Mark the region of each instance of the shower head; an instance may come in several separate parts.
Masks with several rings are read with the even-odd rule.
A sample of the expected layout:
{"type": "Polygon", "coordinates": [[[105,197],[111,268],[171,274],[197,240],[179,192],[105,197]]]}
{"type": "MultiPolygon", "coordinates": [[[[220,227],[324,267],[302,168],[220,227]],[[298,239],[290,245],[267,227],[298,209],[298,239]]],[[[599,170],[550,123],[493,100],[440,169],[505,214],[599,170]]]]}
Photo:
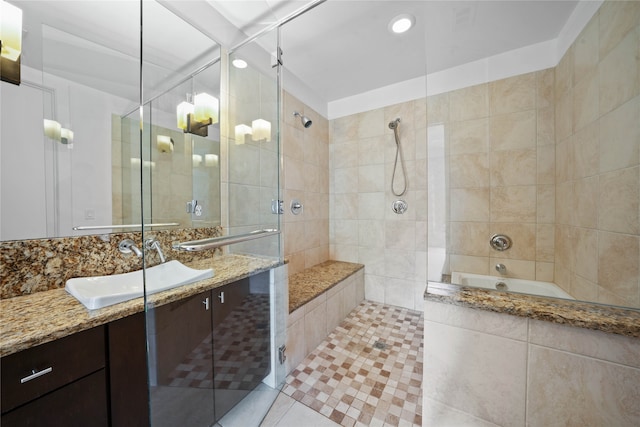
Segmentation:
{"type": "Polygon", "coordinates": [[[305,128],[309,128],[312,124],[312,120],[296,111],[294,111],[294,116],[300,117],[300,119],[302,124],[305,128]]]}
{"type": "Polygon", "coordinates": [[[399,119],[401,118],[396,118],[395,120],[390,122],[388,126],[390,127],[388,128],[395,130],[398,126],[401,120],[399,119]]]}

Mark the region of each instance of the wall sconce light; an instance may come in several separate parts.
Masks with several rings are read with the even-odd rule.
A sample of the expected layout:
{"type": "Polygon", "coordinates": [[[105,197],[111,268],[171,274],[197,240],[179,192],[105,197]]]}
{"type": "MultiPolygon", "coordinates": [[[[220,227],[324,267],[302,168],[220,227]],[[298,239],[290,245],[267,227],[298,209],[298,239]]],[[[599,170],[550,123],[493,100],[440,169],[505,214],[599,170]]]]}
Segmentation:
{"type": "Polygon", "coordinates": [[[0,80],[19,85],[21,81],[20,66],[21,62],[22,40],[22,10],[17,7],[2,0],[0,0],[0,80]]]}
{"type": "Polygon", "coordinates": [[[190,133],[204,137],[208,136],[208,126],[218,122],[219,107],[219,103],[218,99],[204,92],[195,95],[193,104],[188,101],[184,101],[177,106],[177,124],[178,128],[182,129],[184,133],[190,133]]]}
{"type": "Polygon", "coordinates": [[[245,136],[247,135],[251,135],[253,131],[252,128],[247,125],[243,124],[240,124],[235,126],[235,144],[237,145],[241,145],[245,143],[245,136]]]}
{"type": "Polygon", "coordinates": [[[271,124],[269,121],[262,119],[257,119],[252,121],[252,140],[257,141],[264,140],[268,142],[271,141],[271,124]]]}
{"type": "Polygon", "coordinates": [[[174,142],[172,138],[168,136],[164,135],[157,135],[157,149],[162,153],[172,153],[174,150],[174,142]]]}
{"type": "Polygon", "coordinates": [[[44,119],[44,134],[49,138],[56,141],[66,145],[70,145],[73,144],[74,134],[71,130],[66,128],[62,128],[60,124],[57,121],[53,120],[44,119]]]}
{"type": "Polygon", "coordinates": [[[219,156],[215,154],[205,154],[205,166],[208,167],[214,167],[218,166],[219,160],[219,156]]]}

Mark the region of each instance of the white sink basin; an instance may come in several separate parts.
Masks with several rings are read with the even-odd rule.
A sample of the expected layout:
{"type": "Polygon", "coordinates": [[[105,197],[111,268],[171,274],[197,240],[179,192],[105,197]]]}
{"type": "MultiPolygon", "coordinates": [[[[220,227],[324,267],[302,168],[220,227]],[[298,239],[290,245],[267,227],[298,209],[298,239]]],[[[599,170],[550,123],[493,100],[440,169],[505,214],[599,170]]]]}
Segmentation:
{"type": "MultiPolygon", "coordinates": [[[[67,279],[65,289],[89,309],[96,309],[143,296],[143,270],[114,275],[67,279]]],[[[209,278],[214,276],[213,269],[200,270],[189,268],[178,261],[174,260],[146,269],[146,291],[148,295],[209,278]]]]}

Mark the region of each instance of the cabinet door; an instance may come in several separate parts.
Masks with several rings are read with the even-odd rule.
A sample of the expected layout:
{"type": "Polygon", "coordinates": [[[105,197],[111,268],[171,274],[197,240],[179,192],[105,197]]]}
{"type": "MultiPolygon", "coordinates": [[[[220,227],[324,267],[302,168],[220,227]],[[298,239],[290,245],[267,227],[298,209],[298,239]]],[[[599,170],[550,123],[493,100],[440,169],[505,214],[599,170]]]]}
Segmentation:
{"type": "Polygon", "coordinates": [[[149,404],[145,326],[145,318],[143,312],[112,322],[108,324],[108,339],[110,398],[111,404],[111,423],[113,427],[128,426],[149,426],[149,404]]]}
{"type": "Polygon", "coordinates": [[[270,368],[270,333],[269,329],[270,311],[270,304],[268,280],[268,273],[241,280],[213,290],[214,302],[213,308],[214,324],[213,332],[214,352],[215,421],[220,419],[257,386],[268,375],[270,368]],[[266,284],[260,283],[266,279],[266,284]]]}
{"type": "Polygon", "coordinates": [[[149,365],[151,424],[155,426],[210,426],[214,421],[212,347],[211,335],[212,325],[211,291],[199,295],[152,309],[147,312],[147,335],[149,350],[149,365]]]}

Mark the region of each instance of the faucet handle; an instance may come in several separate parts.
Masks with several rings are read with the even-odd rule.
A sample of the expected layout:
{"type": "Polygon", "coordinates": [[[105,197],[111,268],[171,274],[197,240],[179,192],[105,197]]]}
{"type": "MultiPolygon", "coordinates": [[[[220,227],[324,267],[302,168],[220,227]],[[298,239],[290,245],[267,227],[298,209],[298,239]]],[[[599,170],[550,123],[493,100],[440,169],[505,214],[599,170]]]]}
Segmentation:
{"type": "Polygon", "coordinates": [[[134,241],[130,239],[124,239],[119,243],[118,248],[121,253],[126,254],[130,254],[131,252],[135,253],[137,257],[142,257],[142,251],[136,246],[134,241]]]}

